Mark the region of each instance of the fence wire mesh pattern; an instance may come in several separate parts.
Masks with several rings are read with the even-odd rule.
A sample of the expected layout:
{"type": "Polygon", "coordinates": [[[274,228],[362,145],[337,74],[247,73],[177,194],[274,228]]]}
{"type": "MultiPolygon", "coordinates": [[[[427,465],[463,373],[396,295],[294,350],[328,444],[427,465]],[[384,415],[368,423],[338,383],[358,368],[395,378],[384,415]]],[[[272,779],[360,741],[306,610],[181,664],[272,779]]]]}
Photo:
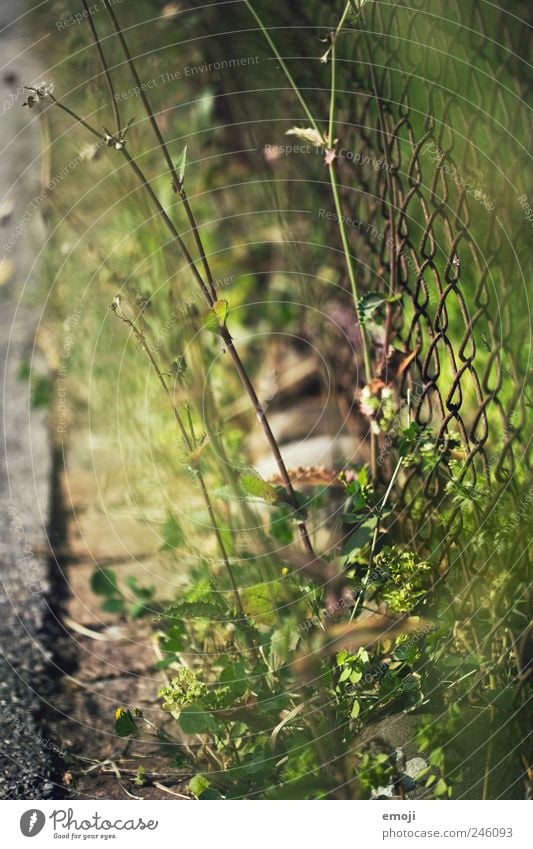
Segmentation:
{"type": "MultiPolygon", "coordinates": [[[[483,1],[466,4],[451,2],[411,3],[374,3],[369,6],[366,31],[353,38],[351,66],[361,88],[351,97],[349,121],[362,141],[362,154],[375,163],[370,179],[364,176],[353,207],[370,209],[375,231],[386,236],[378,242],[368,241],[369,258],[358,257],[366,275],[366,289],[374,289],[375,267],[389,294],[404,293],[402,308],[395,309],[392,321],[396,337],[402,338],[406,354],[417,352],[402,387],[410,386],[417,406],[416,419],[434,428],[441,440],[458,439],[465,454],[464,476],[494,476],[503,486],[512,478],[517,458],[529,465],[527,425],[531,404],[524,383],[528,352],[522,348],[529,328],[524,257],[516,255],[515,244],[524,243],[528,223],[516,211],[521,176],[527,161],[526,143],[531,131],[529,110],[523,109],[524,83],[518,71],[527,43],[524,30],[483,1]],[[517,151],[510,162],[502,154],[507,133],[514,138],[517,151]],[[427,52],[411,58],[410,53],[416,44],[431,44],[431,63],[427,52]],[[524,304],[522,327],[516,323],[516,300],[524,304]],[[467,58],[474,53],[482,57],[475,68],[467,58]],[[464,65],[468,67],[465,86],[464,65]]],[[[344,166],[346,188],[356,168],[344,166]]],[[[437,495],[428,479],[425,492],[437,495]]],[[[409,500],[409,485],[404,492],[404,506],[409,500]]]]}

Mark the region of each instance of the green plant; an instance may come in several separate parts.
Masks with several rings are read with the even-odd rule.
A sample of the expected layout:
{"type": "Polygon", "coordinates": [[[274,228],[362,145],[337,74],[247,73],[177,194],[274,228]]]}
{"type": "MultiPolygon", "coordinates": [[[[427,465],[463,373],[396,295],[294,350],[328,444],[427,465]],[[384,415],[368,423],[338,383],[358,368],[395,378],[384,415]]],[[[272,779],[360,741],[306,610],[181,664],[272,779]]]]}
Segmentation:
{"type": "Polygon", "coordinates": [[[102,598],[101,607],[103,612],[125,615],[132,619],[136,619],[151,614],[157,609],[157,605],[154,601],[156,586],[143,587],[138,585],[137,579],[133,576],[127,576],[123,582],[132,595],[128,596],[120,586],[115,571],[107,568],[98,568],[93,573],[91,580],[91,589],[94,594],[102,598]]]}
{"type": "MultiPolygon", "coordinates": [[[[179,726],[181,741],[174,746],[195,772],[188,791],[197,798],[280,798],[367,797],[391,780],[393,769],[387,753],[357,746],[362,729],[401,711],[415,716],[444,702],[442,723],[423,717],[418,740],[436,774],[425,776],[427,795],[439,798],[452,794],[458,765],[454,747],[462,724],[488,715],[493,729],[499,710],[508,712],[514,679],[507,666],[514,632],[525,613],[525,604],[517,611],[503,564],[491,564],[472,575],[467,555],[469,537],[492,509],[490,486],[467,480],[468,465],[452,458],[459,443],[412,419],[411,397],[404,408],[400,383],[416,352],[392,350],[392,307],[399,302],[392,262],[389,294],[363,293],[356,275],[337,172],[336,114],[339,100],[337,43],[351,8],[346,3],[321,63],[328,74],[328,122],[319,122],[253,3],[246,2],[311,125],[290,132],[320,150],[335,208],[344,265],[362,340],[364,372],[359,405],[372,433],[373,453],[367,467],[346,467],[339,477],[344,489],[341,541],[318,558],[314,530],[327,486],[296,490],[250,376],[253,366],[235,348],[240,308],[247,309],[245,284],[237,297],[222,297],[211,264],[216,251],[188,198],[192,144],[181,145],[179,158],[172,157],[111,4],[105,3],[109,19],[141,98],[171,189],[151,174],[152,159],[140,149],[143,130],[124,121],[103,46],[90,15],[89,22],[111,101],[114,129],[102,133],[48,91],[36,92],[90,132],[137,180],[132,190],[148,226],[135,227],[134,271],[130,274],[131,255],[117,253],[119,284],[105,261],[102,272],[114,293],[110,311],[127,329],[131,414],[141,396],[141,363],[149,365],[151,413],[162,433],[161,462],[181,484],[194,504],[180,515],[173,502],[162,509],[160,553],[172,563],[187,549],[187,585],[159,612],[156,627],[160,671],[168,678],[157,697],[179,726]],[[224,415],[225,385],[216,387],[210,373],[213,360],[229,360],[277,463],[278,481],[264,480],[249,464],[244,445],[245,423],[229,424],[224,415]],[[437,503],[442,525],[423,540],[423,553],[404,530],[405,519],[417,522],[437,503]],[[390,466],[377,475],[375,447],[392,426],[390,466]],[[420,489],[407,509],[401,497],[407,480],[420,489]],[[445,556],[446,531],[461,525],[462,534],[453,534],[452,558],[445,556]],[[153,269],[153,286],[146,293],[137,278],[153,269]],[[198,297],[188,300],[186,273],[195,284],[198,297]],[[501,622],[505,604],[513,611],[512,622],[501,622]],[[176,256],[184,256],[185,265],[176,276],[176,256]],[[497,657],[491,657],[494,634],[499,638],[497,657]],[[194,536],[189,513],[203,530],[194,536]],[[158,225],[165,227],[170,240],[164,243],[158,225]],[[299,533],[301,548],[290,545],[299,533]],[[158,391],[166,406],[160,414],[158,391]]],[[[92,585],[107,611],[136,616],[155,609],[155,588],[141,588],[133,578],[124,583],[136,598],[131,608],[113,570],[97,570],[92,585]]],[[[119,736],[139,735],[145,720],[132,709],[119,708],[114,729],[119,736]]],[[[481,743],[485,796],[489,791],[496,750],[481,743]]],[[[497,541],[512,542],[501,517],[496,516],[497,541]]],[[[476,533],[476,543],[484,552],[490,540],[476,533]]],[[[152,489],[144,497],[148,504],[157,497],[152,489]]],[[[291,309],[278,314],[293,321],[291,309]]],[[[125,215],[135,218],[128,200],[125,215]]],[[[230,370],[223,367],[224,385],[230,370]]]]}

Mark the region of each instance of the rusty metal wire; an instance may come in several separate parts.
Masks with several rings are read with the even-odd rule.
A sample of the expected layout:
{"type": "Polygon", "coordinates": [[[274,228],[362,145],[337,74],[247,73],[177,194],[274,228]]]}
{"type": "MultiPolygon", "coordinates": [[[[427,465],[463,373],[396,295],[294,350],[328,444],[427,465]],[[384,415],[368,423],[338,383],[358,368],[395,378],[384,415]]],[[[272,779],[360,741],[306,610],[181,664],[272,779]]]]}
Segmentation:
{"type": "Polygon", "coordinates": [[[433,19],[428,21],[427,4],[422,12],[403,3],[374,3],[363,34],[357,34],[352,54],[366,57],[354,69],[361,78],[352,123],[359,127],[363,152],[377,163],[374,182],[367,180],[361,200],[386,237],[368,248],[379,255],[378,273],[392,292],[402,292],[408,305],[395,313],[395,330],[407,350],[418,351],[408,382],[419,387],[416,420],[436,428],[438,437],[458,436],[465,452],[465,467],[487,473],[493,464],[499,481],[512,474],[527,416],[528,396],[524,391],[519,332],[528,326],[529,317],[522,312],[524,266],[514,247],[525,243],[523,215],[513,194],[525,157],[523,149],[530,113],[521,101],[523,83],[519,75],[507,72],[519,53],[521,33],[509,30],[509,15],[485,24],[483,16],[487,3],[468,3],[471,28],[461,46],[465,58],[456,55],[461,50],[452,30],[444,47],[439,45],[444,19],[464,19],[464,3],[431,3],[433,19]],[[409,47],[434,40],[438,67],[428,69],[427,50],[410,63],[409,47]],[[491,179],[471,196],[472,181],[491,179]],[[488,140],[483,150],[476,140],[481,128],[488,140]],[[490,43],[489,31],[499,35],[500,44],[490,43]],[[499,456],[494,464],[489,461],[493,445],[499,456]],[[467,65],[469,52],[477,61],[467,65]],[[452,79],[460,64],[461,75],[452,79]]]}
{"type": "MultiPolygon", "coordinates": [[[[479,477],[506,487],[520,465],[529,469],[530,457],[527,426],[532,406],[525,385],[529,318],[527,300],[527,271],[521,250],[527,243],[527,224],[518,200],[531,124],[520,57],[526,55],[524,29],[515,17],[480,0],[465,4],[455,0],[429,2],[368,3],[362,27],[353,29],[350,82],[352,91],[349,121],[356,128],[360,154],[375,165],[371,171],[351,166],[352,176],[363,186],[353,207],[374,224],[380,239],[367,238],[366,254],[358,254],[364,289],[374,291],[376,273],[388,293],[402,295],[402,307],[394,310],[391,338],[407,352],[417,353],[403,381],[402,392],[413,390],[416,421],[431,428],[440,442],[459,441],[464,459],[463,476],[475,483],[479,477]]],[[[402,502],[405,511],[420,484],[411,473],[404,486],[402,502]]],[[[440,496],[438,481],[430,476],[424,485],[427,498],[440,496]]],[[[350,165],[341,162],[344,184],[350,185],[350,165]]],[[[457,538],[461,528],[460,517],[448,542],[457,538]]]]}

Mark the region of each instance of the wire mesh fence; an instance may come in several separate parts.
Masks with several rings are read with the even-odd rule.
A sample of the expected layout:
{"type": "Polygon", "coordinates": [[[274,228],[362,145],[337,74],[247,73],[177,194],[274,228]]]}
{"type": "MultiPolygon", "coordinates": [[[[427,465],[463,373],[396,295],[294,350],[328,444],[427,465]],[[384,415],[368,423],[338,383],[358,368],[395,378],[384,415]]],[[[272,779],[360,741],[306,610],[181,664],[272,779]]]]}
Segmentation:
{"type": "MultiPolygon", "coordinates": [[[[527,227],[521,190],[530,120],[520,68],[525,49],[524,32],[516,21],[483,1],[468,3],[370,3],[362,30],[354,30],[348,62],[353,83],[348,120],[357,135],[358,156],[340,164],[348,192],[355,176],[361,186],[352,207],[362,210],[380,239],[367,239],[367,257],[359,256],[361,270],[366,269],[365,289],[375,288],[376,272],[388,294],[402,293],[401,305],[393,309],[391,334],[414,358],[403,380],[403,395],[409,387],[415,402],[417,422],[430,426],[440,441],[456,440],[461,446],[465,479],[493,479],[505,488],[512,480],[518,461],[529,469],[528,422],[531,405],[525,384],[528,350],[527,267],[518,246],[527,244],[527,227]],[[374,163],[371,170],[358,168],[354,159],[374,163]]],[[[439,496],[437,480],[426,480],[426,495],[439,496]]],[[[403,496],[404,508],[412,495],[408,480],[403,496]]]]}

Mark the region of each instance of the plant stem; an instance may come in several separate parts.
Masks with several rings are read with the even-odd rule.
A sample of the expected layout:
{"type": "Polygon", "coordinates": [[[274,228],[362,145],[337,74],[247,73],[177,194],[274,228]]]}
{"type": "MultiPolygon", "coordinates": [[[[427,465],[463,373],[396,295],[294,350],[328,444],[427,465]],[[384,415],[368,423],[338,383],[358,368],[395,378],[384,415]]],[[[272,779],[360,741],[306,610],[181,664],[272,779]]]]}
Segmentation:
{"type": "MultiPolygon", "coordinates": [[[[191,435],[190,438],[179,412],[172,398],[172,394],[165,378],[147,343],[143,332],[139,330],[133,321],[127,317],[120,306],[113,305],[113,310],[119,319],[129,326],[142,349],[148,357],[163,389],[169,400],[175,418],[187,449],[191,452],[195,449],[195,438],[191,420],[191,435]]],[[[234,575],[219,528],[207,487],[198,461],[195,467],[196,474],[217,542],[231,585],[237,608],[242,617],[246,617],[234,575]]]]}
{"type": "MultiPolygon", "coordinates": [[[[145,111],[154,131],[159,146],[169,169],[172,179],[173,188],[181,197],[200,255],[213,300],[216,300],[216,293],[213,279],[194,216],[185,192],[181,184],[173,161],[141,82],[120,25],[114,11],[106,0],[104,0],[104,5],[111,19],[119,40],[129,68],[140,94],[145,111]]],[[[98,50],[101,54],[101,46],[98,50]]]]}
{"type": "Polygon", "coordinates": [[[328,166],[331,185],[339,228],[352,294],[355,309],[358,320],[362,343],[363,358],[365,383],[368,385],[372,379],[372,369],[369,348],[369,343],[365,325],[360,321],[359,306],[360,301],[355,271],[353,265],[353,260],[350,251],[338,189],[337,178],[334,164],[333,163],[328,166]]]}
{"type": "Polygon", "coordinates": [[[271,37],[269,31],[265,26],[249,0],[245,0],[245,4],[256,21],[260,29],[273,52],[294,92],[303,108],[306,115],[314,130],[320,134],[317,123],[309,109],[305,100],[294,80],[289,70],[271,37]]]}
{"type": "Polygon", "coordinates": [[[384,496],[377,512],[377,521],[374,529],[368,565],[366,572],[361,583],[361,590],[356,600],[350,616],[350,622],[354,620],[355,615],[363,600],[364,596],[364,592],[368,584],[374,560],[375,553],[379,532],[380,521],[397,478],[402,465],[403,458],[401,456],[397,463],[384,496]]]}
{"type": "MultiPolygon", "coordinates": [[[[355,271],[349,245],[338,187],[337,178],[334,161],[332,161],[328,167],[331,186],[345,259],[347,269],[351,287],[355,311],[359,322],[362,344],[366,384],[369,384],[372,378],[372,371],[369,348],[369,343],[366,328],[360,319],[359,303],[360,299],[355,271]]],[[[334,142],[334,125],[336,90],[336,40],[350,6],[348,2],[336,32],[332,34],[331,57],[331,76],[328,147],[333,150],[334,142]]]]}
{"type": "MultiPolygon", "coordinates": [[[[276,440],[251,382],[227,328],[224,326],[220,331],[237,372],[254,408],[256,415],[275,458],[285,490],[295,511],[301,509],[276,440]]],[[[120,151],[136,175],[142,186],[146,190],[174,241],[176,241],[206,299],[208,306],[211,307],[216,299],[216,290],[213,283],[208,287],[198,271],[195,263],[184,242],[143,172],[124,146],[120,151]]],[[[172,173],[176,174],[170,158],[167,149],[147,100],[144,96],[143,102],[147,110],[164,154],[172,173]]],[[[97,138],[101,139],[101,135],[98,131],[51,95],[49,95],[52,102],[80,123],[97,138]]],[[[298,524],[299,534],[310,557],[316,558],[305,522],[301,521],[298,524]]],[[[111,14],[124,48],[125,42],[115,17],[106,2],[106,7],[111,14]]],[[[202,243],[195,220],[193,230],[198,245],[202,243]]],[[[128,51],[129,63],[136,81],[140,82],[128,51]]],[[[203,259],[207,262],[202,246],[203,259]]],[[[186,209],[191,209],[186,201],[186,209]]]]}
{"type": "Polygon", "coordinates": [[[101,142],[102,138],[102,134],[98,130],[93,127],[87,122],[58,100],[50,93],[47,95],[54,105],[56,105],[62,110],[74,118],[77,123],[79,123],[92,134],[96,136],[101,142]]]}
{"type": "MultiPolygon", "coordinates": [[[[485,802],[489,797],[489,786],[493,748],[493,741],[495,732],[493,729],[494,727],[495,711],[493,703],[492,701],[489,708],[489,734],[490,734],[487,746],[484,773],[482,793],[482,798],[485,802]]],[[[496,688],[495,676],[491,673],[489,676],[489,692],[493,692],[496,688]]]]}
{"type": "MultiPolygon", "coordinates": [[[[339,195],[337,179],[334,162],[331,162],[328,166],[331,187],[335,206],[338,225],[357,319],[361,334],[365,382],[368,386],[372,379],[372,369],[370,353],[370,345],[365,327],[360,319],[359,306],[359,294],[353,261],[349,248],[349,244],[339,195]]],[[[288,81],[303,107],[306,115],[315,131],[321,135],[318,125],[297,85],[284,62],[264,23],[249,1],[245,0],[246,5],[255,19],[285,74],[288,81]]],[[[331,59],[332,71],[327,144],[331,151],[334,145],[334,119],[336,84],[336,39],[344,24],[350,8],[350,3],[347,3],[335,32],[331,33],[331,59]]],[[[371,432],[371,470],[375,478],[375,435],[371,432]]]]}
{"type": "Polygon", "coordinates": [[[113,111],[116,133],[119,140],[122,135],[119,110],[111,77],[105,58],[101,44],[97,34],[92,15],[87,4],[86,0],[82,0],[83,5],[86,12],[87,19],[100,60],[107,84],[113,111]]]}
{"type": "Polygon", "coordinates": [[[350,8],[350,2],[348,2],[344,10],[343,14],[335,31],[331,36],[332,68],[331,79],[330,113],[329,117],[328,146],[331,150],[333,146],[334,124],[335,97],[336,87],[336,64],[335,60],[336,56],[336,40],[338,35],[341,31],[350,8]]]}
{"type": "MultiPolygon", "coordinates": [[[[300,509],[288,472],[280,452],[278,445],[254,388],[251,382],[227,328],[221,328],[221,334],[237,372],[254,408],[257,417],[276,461],[284,487],[294,509],[300,509]]],[[[216,300],[213,296],[203,280],[183,240],[159,200],[148,180],[134,159],[124,147],[121,152],[152,200],[165,225],[178,245],[193,273],[197,282],[200,287],[209,306],[216,300]]],[[[308,553],[314,558],[316,557],[305,523],[299,521],[298,526],[301,539],[308,553]]],[[[100,138],[100,134],[93,128],[84,122],[74,113],[54,98],[53,102],[81,123],[94,134],[100,138]]]]}
{"type": "MultiPolygon", "coordinates": [[[[355,270],[345,226],[345,219],[339,194],[335,161],[335,157],[328,165],[329,176],[339,230],[353,298],[354,308],[359,325],[363,357],[365,385],[369,385],[372,379],[372,367],[370,353],[370,345],[365,324],[361,321],[359,304],[360,300],[355,270]]],[[[336,40],[350,8],[350,3],[347,4],[336,31],[331,36],[331,80],[328,137],[328,149],[333,150],[335,142],[334,135],[334,128],[336,93],[336,40]]],[[[370,463],[372,479],[376,479],[376,436],[370,428],[370,463]]]]}
{"type": "MultiPolygon", "coordinates": [[[[220,332],[242,384],[249,397],[274,457],[286,492],[294,509],[300,509],[296,495],[278,445],[267,418],[253,386],[225,324],[220,332]]],[[[210,307],[213,303],[213,298],[199,274],[193,261],[176,229],[158,199],[143,173],[125,148],[121,151],[134,170],[139,179],[148,190],[166,225],[184,253],[188,262],[194,270],[196,279],[200,281],[200,285],[210,307]]],[[[301,539],[307,551],[312,557],[316,557],[305,523],[299,521],[298,526],[301,539]]]]}
{"type": "MultiPolygon", "coordinates": [[[[221,330],[222,337],[244,388],[248,395],[253,406],[257,418],[262,428],[278,467],[284,488],[293,507],[296,511],[300,509],[293,486],[283,459],[276,439],[272,431],[265,412],[245,369],[238,353],[234,346],[232,338],[225,325],[221,330]]],[[[308,553],[314,558],[316,557],[305,523],[299,521],[298,526],[301,539],[308,553]]]]}
{"type": "MultiPolygon", "coordinates": [[[[149,192],[165,223],[178,243],[197,280],[210,307],[217,298],[216,288],[196,222],[186,194],[180,182],[169,152],[145,93],[116,16],[108,1],[104,0],[105,7],[109,14],[121,44],[126,60],[136,84],[139,88],[144,108],[156,135],[161,150],[171,173],[174,188],[181,196],[202,261],[208,282],[209,288],[199,273],[182,239],[163,208],[148,181],[134,160],[123,147],[122,151],[129,163],[134,169],[138,178],[149,192]]],[[[285,490],[295,511],[301,509],[276,440],[248,375],[225,325],[220,332],[245,390],[248,394],[260,424],[276,461],[285,490]]],[[[298,526],[301,539],[306,549],[311,556],[315,555],[305,523],[299,521],[298,526]]]]}
{"type": "Polygon", "coordinates": [[[112,22],[114,28],[118,37],[129,68],[134,80],[147,115],[156,135],[158,142],[166,161],[173,179],[178,183],[178,177],[173,163],[152,110],[146,96],[144,87],[141,82],[134,63],[131,57],[128,46],[114,11],[108,0],[103,0],[104,6],[112,22]]]}
{"type": "Polygon", "coordinates": [[[200,274],[192,257],[183,240],[146,177],[134,159],[124,147],[121,152],[143,186],[148,193],[152,201],[156,207],[172,237],[177,243],[183,255],[203,293],[209,307],[211,308],[215,299],[211,293],[200,274]]]}
{"type": "Polygon", "coordinates": [[[199,231],[198,226],[191,207],[186,193],[182,185],[178,191],[183,203],[196,245],[199,252],[204,270],[210,289],[213,300],[217,300],[217,293],[214,280],[199,231]]]}

